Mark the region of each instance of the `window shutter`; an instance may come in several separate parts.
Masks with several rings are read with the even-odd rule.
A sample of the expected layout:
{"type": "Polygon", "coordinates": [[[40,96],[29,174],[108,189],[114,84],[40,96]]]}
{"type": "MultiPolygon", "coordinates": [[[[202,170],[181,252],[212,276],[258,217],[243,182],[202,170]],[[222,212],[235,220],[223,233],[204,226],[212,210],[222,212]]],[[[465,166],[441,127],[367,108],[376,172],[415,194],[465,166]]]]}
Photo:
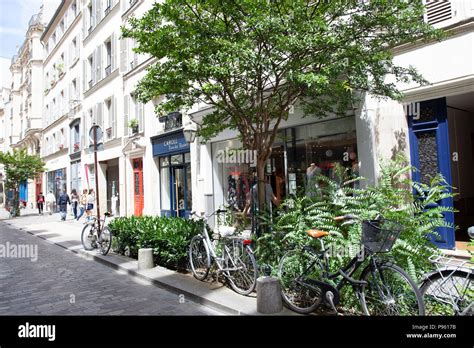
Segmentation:
{"type": "Polygon", "coordinates": [[[117,135],[117,113],[116,96],[112,97],[111,105],[112,111],[111,109],[112,121],[112,125],[111,123],[112,131],[112,138],[115,138],[117,135]]]}
{"type": "Polygon", "coordinates": [[[115,58],[116,60],[116,36],[114,32],[111,37],[111,71],[113,71],[115,69],[116,65],[115,58]]]}
{"type": "Polygon", "coordinates": [[[87,66],[86,68],[87,60],[83,60],[83,63],[82,70],[83,68],[82,75],[84,77],[82,83],[82,90],[85,91],[86,91],[87,72],[87,66]]]}
{"type": "Polygon", "coordinates": [[[90,27],[94,28],[96,24],[96,20],[95,16],[97,12],[97,2],[96,0],[92,0],[92,7],[91,20],[90,27]]]}
{"type": "Polygon", "coordinates": [[[84,112],[82,112],[82,121],[81,125],[82,131],[80,135],[81,139],[81,146],[82,148],[86,147],[85,137],[87,126],[86,127],[87,122],[86,117],[84,112]]]}
{"type": "Polygon", "coordinates": [[[100,22],[102,18],[101,3],[103,1],[99,0],[95,0],[96,2],[96,8],[95,17],[96,25],[100,22]]]}
{"type": "Polygon", "coordinates": [[[127,44],[128,46],[128,39],[124,38],[123,37],[120,41],[120,70],[121,72],[125,72],[127,71],[128,53],[127,44]]]}
{"type": "Polygon", "coordinates": [[[101,57],[102,49],[102,43],[101,45],[97,47],[96,56],[96,70],[97,68],[96,75],[96,82],[100,81],[102,77],[102,61],[101,57]]]}
{"type": "Polygon", "coordinates": [[[139,131],[142,132],[144,128],[144,104],[140,102],[137,99],[138,111],[138,115],[139,127],[139,131]]]}
{"type": "Polygon", "coordinates": [[[125,94],[124,99],[124,136],[128,135],[129,133],[128,120],[129,122],[129,108],[130,96],[125,94]]]}
{"type": "Polygon", "coordinates": [[[82,22],[83,24],[83,28],[82,33],[83,31],[83,37],[86,38],[88,34],[88,28],[87,24],[88,20],[87,21],[85,14],[86,16],[86,12],[84,9],[83,14],[82,22]]]}
{"type": "Polygon", "coordinates": [[[101,126],[102,131],[104,131],[103,108],[103,102],[101,102],[97,104],[97,118],[96,116],[97,124],[100,128],[101,126]]]}

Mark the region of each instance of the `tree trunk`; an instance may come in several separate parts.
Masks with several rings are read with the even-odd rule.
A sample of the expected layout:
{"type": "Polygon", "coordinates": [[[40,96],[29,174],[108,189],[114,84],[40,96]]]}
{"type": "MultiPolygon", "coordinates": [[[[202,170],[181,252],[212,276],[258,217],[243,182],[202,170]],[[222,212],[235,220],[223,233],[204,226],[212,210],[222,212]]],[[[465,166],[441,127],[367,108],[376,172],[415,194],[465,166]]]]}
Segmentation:
{"type": "Polygon", "coordinates": [[[15,187],[14,191],[13,204],[12,208],[14,212],[14,217],[20,216],[19,201],[19,187],[15,187]]]}
{"type": "Polygon", "coordinates": [[[266,227],[263,213],[267,210],[266,204],[265,185],[266,182],[265,177],[265,173],[266,159],[262,158],[258,158],[257,163],[257,181],[258,203],[258,219],[257,236],[259,236],[267,230],[266,227]]]}

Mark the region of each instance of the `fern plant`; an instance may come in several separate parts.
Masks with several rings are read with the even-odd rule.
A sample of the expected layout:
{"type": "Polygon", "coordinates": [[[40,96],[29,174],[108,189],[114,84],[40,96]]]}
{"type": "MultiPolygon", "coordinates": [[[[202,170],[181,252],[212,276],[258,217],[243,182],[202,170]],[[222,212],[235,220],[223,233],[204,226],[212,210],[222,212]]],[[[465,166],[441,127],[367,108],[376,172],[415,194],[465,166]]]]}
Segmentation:
{"type": "MultiPolygon", "coordinates": [[[[258,240],[256,252],[260,263],[270,264],[276,273],[279,259],[288,249],[310,245],[319,248],[320,243],[306,234],[306,229],[315,228],[331,232],[324,238],[325,246],[333,251],[330,256],[330,267],[334,270],[345,264],[360,251],[361,224],[340,224],[333,220],[334,216],[353,214],[365,219],[373,219],[378,215],[400,223],[404,228],[388,256],[409,273],[416,280],[431,267],[428,257],[439,252],[431,241],[432,235],[436,236],[436,230],[441,227],[456,228],[444,220],[443,214],[454,211],[451,207],[444,207],[437,204],[444,198],[452,197],[451,189],[441,175],[433,178],[429,184],[414,183],[409,178],[413,169],[402,156],[393,161],[382,163],[377,185],[361,188],[353,183],[361,183],[365,178],[352,176],[346,171],[339,172],[332,178],[320,175],[315,178],[318,183],[315,194],[290,198],[283,203],[275,221],[272,232],[263,236],[258,240]]],[[[350,300],[349,307],[355,305],[354,296],[346,296],[342,296],[350,300]]]]}

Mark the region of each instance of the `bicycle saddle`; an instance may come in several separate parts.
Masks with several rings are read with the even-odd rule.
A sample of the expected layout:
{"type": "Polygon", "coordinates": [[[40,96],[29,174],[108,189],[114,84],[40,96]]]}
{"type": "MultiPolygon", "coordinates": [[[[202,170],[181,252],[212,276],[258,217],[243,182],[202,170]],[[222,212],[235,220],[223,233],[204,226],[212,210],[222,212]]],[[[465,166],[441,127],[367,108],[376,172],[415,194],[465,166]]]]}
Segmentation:
{"type": "Polygon", "coordinates": [[[312,237],[313,238],[320,238],[329,235],[329,232],[328,232],[321,230],[317,230],[311,229],[306,231],[308,235],[312,237]]]}

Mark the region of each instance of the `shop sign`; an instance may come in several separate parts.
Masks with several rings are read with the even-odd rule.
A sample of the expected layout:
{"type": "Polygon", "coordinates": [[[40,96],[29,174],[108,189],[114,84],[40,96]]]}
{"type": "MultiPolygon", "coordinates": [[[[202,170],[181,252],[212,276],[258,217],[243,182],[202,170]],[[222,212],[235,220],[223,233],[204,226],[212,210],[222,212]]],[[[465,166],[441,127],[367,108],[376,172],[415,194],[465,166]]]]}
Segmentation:
{"type": "Polygon", "coordinates": [[[184,137],[183,132],[175,133],[159,137],[152,140],[153,148],[153,156],[163,156],[178,153],[188,152],[191,146],[186,141],[184,137]]]}

